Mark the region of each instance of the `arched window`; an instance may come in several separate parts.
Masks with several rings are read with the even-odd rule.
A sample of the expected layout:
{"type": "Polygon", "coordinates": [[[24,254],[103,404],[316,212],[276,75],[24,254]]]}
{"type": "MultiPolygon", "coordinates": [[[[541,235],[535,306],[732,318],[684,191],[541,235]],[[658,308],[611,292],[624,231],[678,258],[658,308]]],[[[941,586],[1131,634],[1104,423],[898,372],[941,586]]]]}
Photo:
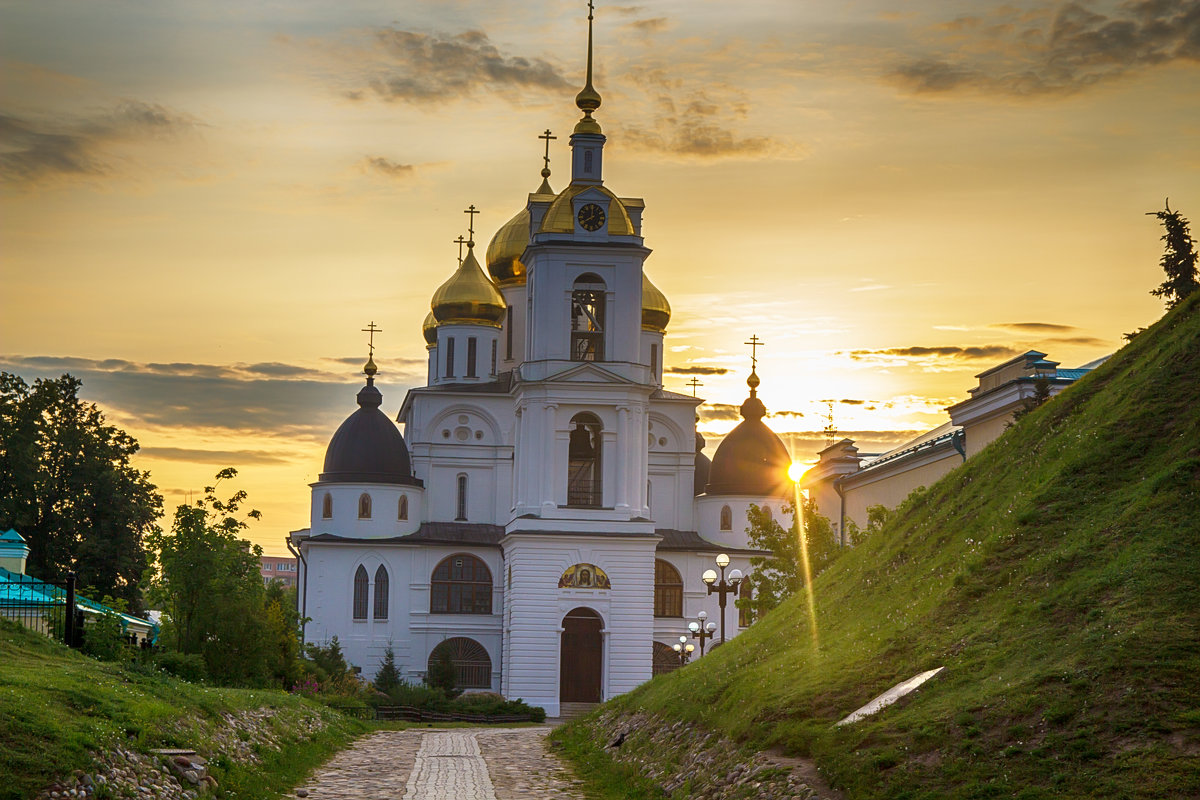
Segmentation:
{"type": "Polygon", "coordinates": [[[771,522],[773,521],[773,513],[770,507],[766,505],[762,506],[762,511],[766,519],[766,521],[771,522]]]}
{"type": "Polygon", "coordinates": [[[373,618],[377,620],[386,620],[388,617],[388,573],[384,566],[380,565],[377,569],[375,576],[373,618]]]}
{"type": "Polygon", "coordinates": [[[683,617],[683,612],[682,596],[683,592],[683,582],[677,569],[667,561],[655,559],[654,613],[654,617],[683,617]]]}
{"type": "MultiPolygon", "coordinates": [[[[754,612],[752,608],[744,607],[739,604],[738,625],[742,628],[750,627],[754,620],[754,612]]],[[[749,601],[753,595],[753,589],[749,577],[743,579],[739,586],[738,597],[743,600],[749,601]]]]}
{"type": "Polygon", "coordinates": [[[599,277],[587,272],[576,280],[573,287],[571,306],[571,359],[581,361],[604,361],[605,301],[605,285],[599,277]]]}
{"type": "Polygon", "coordinates": [[[466,637],[454,637],[439,643],[431,652],[428,660],[427,669],[432,672],[436,663],[441,660],[448,660],[455,670],[455,689],[491,689],[491,660],[485,648],[474,640],[466,637]]]}
{"type": "Polygon", "coordinates": [[[449,557],[440,562],[432,573],[430,613],[492,614],[492,579],[489,569],[480,559],[468,554],[458,554],[449,557]]]}
{"type": "Polygon", "coordinates": [[[406,495],[402,495],[399,500],[398,505],[398,520],[408,520],[408,499],[406,495]]]}
{"type": "Polygon", "coordinates": [[[322,502],[322,519],[331,519],[333,515],[333,504],[331,495],[329,493],[325,493],[322,502]]]}
{"type": "Polygon", "coordinates": [[[585,412],[575,415],[571,420],[568,449],[568,468],[567,505],[575,507],[600,507],[602,498],[601,483],[601,425],[599,419],[592,414],[585,412]]]}
{"type": "Polygon", "coordinates": [[[367,619],[367,614],[368,576],[364,567],[359,565],[354,576],[353,591],[353,620],[363,620],[367,619]]]}
{"type": "Polygon", "coordinates": [[[652,675],[658,675],[668,673],[680,668],[681,664],[679,654],[676,653],[671,646],[655,641],[653,645],[652,675]]]}
{"type": "Polygon", "coordinates": [[[724,531],[728,531],[732,530],[732,511],[730,506],[726,505],[721,508],[720,515],[720,530],[724,531]]]}
{"type": "Polygon", "coordinates": [[[371,498],[369,494],[364,493],[359,497],[358,508],[358,517],[361,519],[371,519],[371,498]]]}
{"type": "Polygon", "coordinates": [[[456,484],[456,521],[467,521],[467,501],[468,479],[466,474],[458,474],[456,484]]]}

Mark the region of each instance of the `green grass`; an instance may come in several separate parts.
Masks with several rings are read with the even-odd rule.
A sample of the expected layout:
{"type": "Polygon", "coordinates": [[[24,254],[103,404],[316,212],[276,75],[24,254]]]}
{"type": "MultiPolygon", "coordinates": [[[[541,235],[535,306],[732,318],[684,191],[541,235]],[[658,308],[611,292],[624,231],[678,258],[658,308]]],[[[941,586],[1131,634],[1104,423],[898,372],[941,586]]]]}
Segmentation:
{"type": "Polygon", "coordinates": [[[614,761],[583,725],[574,725],[556,729],[552,735],[551,745],[559,755],[563,756],[572,767],[577,777],[583,781],[582,789],[590,800],[654,800],[667,797],[662,791],[631,766],[614,761]]]}
{"type": "Polygon", "coordinates": [[[700,723],[745,742],[813,757],[832,783],[856,798],[1155,798],[1200,796],[1200,294],[1165,317],[1091,374],[1029,416],[973,459],[906,504],[883,532],[843,556],[815,581],[818,645],[800,597],[794,597],[734,641],[681,671],[654,680],[614,703],[700,723]],[[898,681],[939,665],[948,671],[912,698],[862,723],[834,730],[832,723],[898,681]]]}
{"type": "Polygon", "coordinates": [[[163,747],[189,747],[205,752],[208,733],[220,725],[222,712],[267,707],[279,710],[274,725],[284,749],[278,752],[262,750],[263,763],[259,766],[217,762],[212,772],[222,784],[216,796],[236,795],[240,798],[271,798],[303,779],[304,774],[369,726],[284,692],[225,689],[194,685],[163,675],[87,658],[45,637],[0,620],[0,776],[0,800],[31,797],[54,780],[91,767],[93,754],[120,745],[139,751],[163,747]],[[329,724],[313,740],[301,741],[288,726],[293,719],[317,709],[329,724]]]}

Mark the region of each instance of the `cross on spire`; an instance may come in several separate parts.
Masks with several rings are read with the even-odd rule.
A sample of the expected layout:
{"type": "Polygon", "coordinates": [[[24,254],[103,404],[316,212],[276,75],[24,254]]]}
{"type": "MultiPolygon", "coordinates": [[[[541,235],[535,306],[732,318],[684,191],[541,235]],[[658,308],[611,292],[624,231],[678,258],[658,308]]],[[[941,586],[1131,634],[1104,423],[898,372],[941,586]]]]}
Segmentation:
{"type": "Polygon", "coordinates": [[[369,332],[369,358],[373,358],[373,349],[374,351],[373,338],[375,332],[383,332],[383,329],[377,327],[372,320],[367,328],[362,329],[363,332],[369,332]]]}
{"type": "Polygon", "coordinates": [[[467,243],[467,239],[460,235],[457,239],[453,241],[459,245],[458,256],[458,262],[461,266],[463,259],[462,248],[465,243],[467,243]]]}
{"type": "Polygon", "coordinates": [[[756,353],[757,346],[765,346],[765,342],[759,339],[756,335],[752,335],[749,341],[743,343],[752,347],[752,370],[756,369],[757,360],[756,353]]]}
{"type": "Polygon", "coordinates": [[[546,129],[544,133],[537,138],[545,140],[544,166],[542,172],[542,177],[549,177],[550,173],[549,166],[549,148],[551,140],[555,140],[559,137],[551,135],[551,129],[546,129]]]}
{"type": "Polygon", "coordinates": [[[692,377],[690,381],[688,381],[686,385],[690,386],[693,390],[693,397],[697,397],[697,387],[704,385],[696,377],[692,377]]]}
{"type": "Polygon", "coordinates": [[[469,248],[474,246],[473,233],[474,235],[473,222],[474,215],[481,213],[476,208],[472,203],[463,213],[469,214],[469,237],[467,243],[469,248]]]}

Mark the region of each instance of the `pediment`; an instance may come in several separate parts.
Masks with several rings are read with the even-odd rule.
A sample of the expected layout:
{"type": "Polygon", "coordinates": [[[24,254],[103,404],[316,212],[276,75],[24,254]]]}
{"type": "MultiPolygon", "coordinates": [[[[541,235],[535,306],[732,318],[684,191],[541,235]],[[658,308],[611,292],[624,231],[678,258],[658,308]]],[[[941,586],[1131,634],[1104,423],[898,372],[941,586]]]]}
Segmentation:
{"type": "Polygon", "coordinates": [[[627,384],[632,385],[634,382],[616,373],[604,368],[595,362],[583,362],[551,375],[546,376],[546,380],[551,380],[555,382],[580,383],[592,383],[627,384]]]}

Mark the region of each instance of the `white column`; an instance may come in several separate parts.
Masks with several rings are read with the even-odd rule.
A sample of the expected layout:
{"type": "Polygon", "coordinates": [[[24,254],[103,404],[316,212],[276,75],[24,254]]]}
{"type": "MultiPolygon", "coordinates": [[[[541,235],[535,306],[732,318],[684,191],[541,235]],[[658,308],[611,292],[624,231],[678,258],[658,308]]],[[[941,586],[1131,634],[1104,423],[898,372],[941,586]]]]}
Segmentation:
{"type": "Polygon", "coordinates": [[[631,446],[629,426],[629,408],[625,406],[617,406],[617,431],[615,451],[615,510],[629,512],[630,502],[629,480],[630,466],[630,458],[635,456],[636,448],[631,446]]]}
{"type": "Polygon", "coordinates": [[[543,514],[552,514],[556,507],[554,491],[555,481],[561,466],[561,472],[565,474],[567,466],[556,463],[556,413],[558,405],[554,403],[546,403],[543,407],[541,430],[544,437],[541,463],[537,467],[541,472],[540,484],[542,488],[540,501],[543,514]]]}

